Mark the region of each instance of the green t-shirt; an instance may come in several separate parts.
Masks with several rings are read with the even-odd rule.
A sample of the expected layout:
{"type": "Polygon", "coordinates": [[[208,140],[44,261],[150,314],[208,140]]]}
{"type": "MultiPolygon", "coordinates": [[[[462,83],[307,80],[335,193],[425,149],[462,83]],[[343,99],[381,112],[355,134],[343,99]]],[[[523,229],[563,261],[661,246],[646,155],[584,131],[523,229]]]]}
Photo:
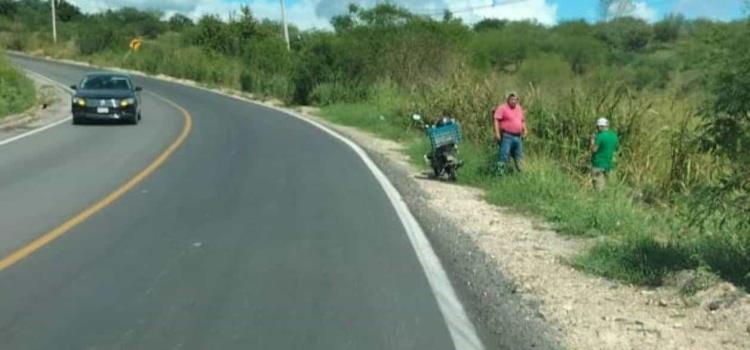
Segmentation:
{"type": "Polygon", "coordinates": [[[592,166],[607,171],[613,170],[613,157],[618,148],[619,141],[616,133],[611,130],[605,130],[598,133],[595,140],[595,144],[597,147],[597,152],[594,153],[592,159],[592,166]]]}

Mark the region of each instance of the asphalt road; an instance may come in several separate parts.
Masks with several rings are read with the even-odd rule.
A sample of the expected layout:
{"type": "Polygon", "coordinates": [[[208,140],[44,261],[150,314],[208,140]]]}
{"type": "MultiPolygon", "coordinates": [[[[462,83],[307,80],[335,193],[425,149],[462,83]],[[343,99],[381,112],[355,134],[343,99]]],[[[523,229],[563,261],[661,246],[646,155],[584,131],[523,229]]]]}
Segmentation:
{"type": "MultiPolygon", "coordinates": [[[[95,203],[140,172],[173,143],[185,126],[181,111],[156,96],[163,96],[190,112],[193,129],[186,140],[163,165],[120,198],[26,258],[0,272],[0,349],[454,349],[456,327],[440,306],[423,267],[389,198],[359,156],[342,142],[304,122],[269,109],[197,89],[137,76],[136,83],[144,87],[143,122],[137,126],[114,125],[74,126],[67,123],[0,147],[0,258],[8,255],[95,203]]],[[[68,85],[77,82],[88,69],[28,59],[12,58],[15,64],[68,85]]]]}

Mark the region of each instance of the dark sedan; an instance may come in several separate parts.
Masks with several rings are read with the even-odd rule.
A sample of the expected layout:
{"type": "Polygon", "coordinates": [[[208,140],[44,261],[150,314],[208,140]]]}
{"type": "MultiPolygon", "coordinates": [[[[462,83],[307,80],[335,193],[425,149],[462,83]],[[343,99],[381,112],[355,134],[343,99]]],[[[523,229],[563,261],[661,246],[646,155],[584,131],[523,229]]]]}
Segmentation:
{"type": "Polygon", "coordinates": [[[88,121],[121,121],[136,125],[141,120],[141,101],[140,94],[141,88],[134,85],[132,80],[128,75],[109,73],[92,73],[85,76],[78,85],[71,86],[75,91],[72,101],[73,124],[81,124],[88,121]]]}

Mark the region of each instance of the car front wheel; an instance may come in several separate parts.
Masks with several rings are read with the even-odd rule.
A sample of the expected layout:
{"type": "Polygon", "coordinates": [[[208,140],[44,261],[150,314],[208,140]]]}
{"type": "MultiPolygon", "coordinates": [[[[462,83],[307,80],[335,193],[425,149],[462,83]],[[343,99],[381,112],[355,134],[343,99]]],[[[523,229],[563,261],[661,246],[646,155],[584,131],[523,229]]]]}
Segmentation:
{"type": "Polygon", "coordinates": [[[127,120],[127,123],[133,125],[137,125],[140,119],[138,114],[134,114],[131,118],[127,120]]]}

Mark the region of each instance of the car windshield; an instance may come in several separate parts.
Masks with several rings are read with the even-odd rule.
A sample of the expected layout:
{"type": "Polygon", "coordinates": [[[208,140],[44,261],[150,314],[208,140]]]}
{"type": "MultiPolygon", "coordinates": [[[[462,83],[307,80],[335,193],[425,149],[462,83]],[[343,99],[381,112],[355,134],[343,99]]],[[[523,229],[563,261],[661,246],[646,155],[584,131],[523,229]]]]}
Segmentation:
{"type": "Polygon", "coordinates": [[[87,77],[81,84],[81,89],[94,90],[130,90],[130,84],[127,78],[119,76],[108,76],[102,75],[100,76],[95,76],[87,77]]]}

